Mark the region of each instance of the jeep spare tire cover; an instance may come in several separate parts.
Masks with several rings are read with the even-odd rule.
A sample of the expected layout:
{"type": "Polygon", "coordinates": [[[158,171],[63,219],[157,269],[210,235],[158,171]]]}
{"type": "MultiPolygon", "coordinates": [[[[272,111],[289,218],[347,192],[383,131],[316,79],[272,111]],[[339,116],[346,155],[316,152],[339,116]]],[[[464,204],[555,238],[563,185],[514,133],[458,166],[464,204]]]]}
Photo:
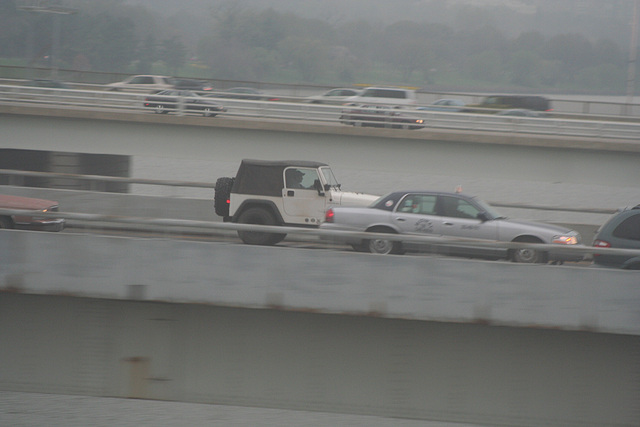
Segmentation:
{"type": "Polygon", "coordinates": [[[220,177],[216,182],[214,192],[214,206],[215,212],[218,216],[225,217],[229,216],[229,204],[228,202],[230,197],[231,191],[235,178],[227,177],[220,177]]]}

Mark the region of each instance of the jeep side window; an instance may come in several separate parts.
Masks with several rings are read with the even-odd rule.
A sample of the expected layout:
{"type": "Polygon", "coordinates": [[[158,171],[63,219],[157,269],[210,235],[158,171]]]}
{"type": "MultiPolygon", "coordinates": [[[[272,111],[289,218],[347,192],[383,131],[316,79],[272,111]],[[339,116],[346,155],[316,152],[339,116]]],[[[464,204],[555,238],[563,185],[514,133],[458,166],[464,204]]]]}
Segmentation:
{"type": "Polygon", "coordinates": [[[285,180],[287,188],[298,189],[315,189],[314,184],[315,180],[319,180],[317,172],[315,169],[305,168],[289,168],[285,170],[285,180]]]}

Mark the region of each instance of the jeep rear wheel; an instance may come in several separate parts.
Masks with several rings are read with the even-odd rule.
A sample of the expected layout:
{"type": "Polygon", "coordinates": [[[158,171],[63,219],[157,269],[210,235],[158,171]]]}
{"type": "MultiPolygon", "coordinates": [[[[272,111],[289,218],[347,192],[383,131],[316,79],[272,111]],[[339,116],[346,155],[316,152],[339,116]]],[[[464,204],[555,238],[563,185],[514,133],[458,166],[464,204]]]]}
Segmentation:
{"type": "Polygon", "coordinates": [[[222,177],[217,180],[215,185],[214,196],[214,208],[215,212],[218,216],[225,217],[229,216],[229,204],[228,202],[230,197],[231,191],[235,178],[226,177],[222,177]]]}
{"type": "MultiPolygon", "coordinates": [[[[245,210],[238,219],[238,223],[244,224],[267,225],[277,225],[276,220],[272,213],[266,209],[259,207],[256,207],[245,210]]],[[[287,234],[272,233],[249,231],[237,231],[240,238],[245,244],[258,245],[274,245],[283,240],[287,234]]]]}

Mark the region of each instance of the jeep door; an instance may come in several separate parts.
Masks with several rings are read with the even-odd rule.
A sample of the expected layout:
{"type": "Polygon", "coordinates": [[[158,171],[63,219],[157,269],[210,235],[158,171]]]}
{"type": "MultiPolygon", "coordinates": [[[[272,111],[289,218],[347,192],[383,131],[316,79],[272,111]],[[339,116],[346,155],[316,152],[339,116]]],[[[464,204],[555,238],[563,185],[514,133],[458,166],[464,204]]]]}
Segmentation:
{"type": "Polygon", "coordinates": [[[285,178],[285,188],[283,188],[283,208],[286,215],[284,219],[286,223],[290,223],[312,225],[319,225],[325,213],[325,198],[318,193],[315,183],[319,178],[317,170],[313,168],[306,168],[298,167],[296,168],[286,168],[284,172],[285,178]]]}

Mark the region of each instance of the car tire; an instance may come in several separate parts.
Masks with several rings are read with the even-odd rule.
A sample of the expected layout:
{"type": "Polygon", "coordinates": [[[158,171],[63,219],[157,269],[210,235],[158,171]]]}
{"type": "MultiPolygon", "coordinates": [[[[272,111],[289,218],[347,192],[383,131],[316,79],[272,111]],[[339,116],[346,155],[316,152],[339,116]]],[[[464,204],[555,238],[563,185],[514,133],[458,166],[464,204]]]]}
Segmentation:
{"type": "MultiPolygon", "coordinates": [[[[256,245],[269,246],[277,244],[285,238],[287,234],[249,231],[237,231],[240,238],[245,244],[256,245]]],[[[244,224],[267,225],[277,225],[274,215],[266,209],[261,207],[256,207],[245,210],[238,219],[238,223],[244,224]]]]}
{"type": "Polygon", "coordinates": [[[636,262],[624,266],[623,269],[628,270],[636,270],[634,271],[640,270],[640,262],[636,262]]]}
{"type": "Polygon", "coordinates": [[[231,177],[222,177],[217,179],[214,189],[214,210],[217,215],[223,217],[223,218],[229,216],[229,203],[227,203],[230,197],[231,192],[235,179],[231,177]]]}
{"type": "MultiPolygon", "coordinates": [[[[529,248],[519,248],[510,250],[510,258],[513,262],[520,263],[547,263],[548,259],[548,255],[546,252],[529,248]]],[[[543,243],[540,239],[530,237],[526,238],[516,239],[512,242],[537,243],[543,243]]]]}
{"type": "Polygon", "coordinates": [[[13,223],[10,217],[0,217],[0,229],[12,229],[13,227],[13,223]]]}
{"type": "Polygon", "coordinates": [[[154,108],[154,112],[157,114],[165,114],[169,112],[165,109],[165,106],[161,104],[157,104],[154,108]]]}
{"type": "Polygon", "coordinates": [[[203,109],[203,116],[206,117],[214,117],[218,114],[211,108],[210,108],[207,107],[203,109]]]}
{"type": "MultiPolygon", "coordinates": [[[[364,247],[368,248],[368,251],[374,254],[380,254],[384,255],[391,254],[403,254],[402,246],[401,242],[392,240],[376,238],[377,239],[369,239],[364,241],[363,244],[364,247]]],[[[381,228],[377,227],[367,231],[371,232],[380,233],[391,233],[396,234],[393,230],[386,228],[381,228]]]]}

